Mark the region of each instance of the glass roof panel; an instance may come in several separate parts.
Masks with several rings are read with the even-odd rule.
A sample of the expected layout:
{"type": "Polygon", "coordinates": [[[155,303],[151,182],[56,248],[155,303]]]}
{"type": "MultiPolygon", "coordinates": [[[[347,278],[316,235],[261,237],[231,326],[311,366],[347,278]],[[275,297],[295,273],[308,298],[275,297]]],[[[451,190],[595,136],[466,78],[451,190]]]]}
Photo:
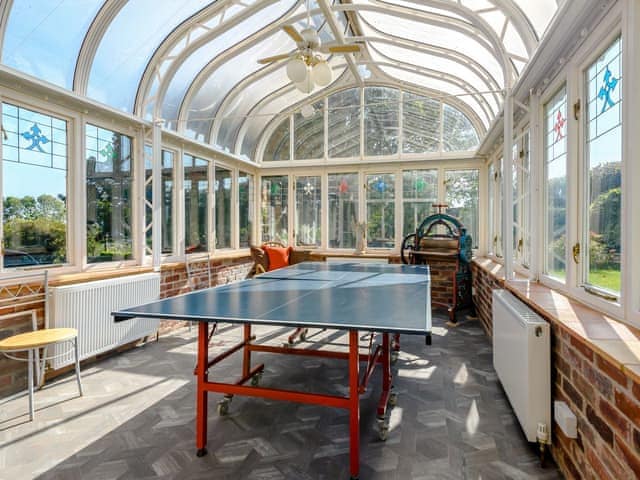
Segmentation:
{"type": "Polygon", "coordinates": [[[77,57],[84,37],[92,21],[104,2],[103,0],[65,0],[54,2],[48,2],[29,0],[14,0],[11,9],[4,36],[2,59],[3,64],[67,89],[72,89],[77,57]]]}
{"type": "Polygon", "coordinates": [[[424,42],[428,39],[429,44],[466,53],[474,58],[488,70],[493,77],[502,83],[504,76],[503,70],[494,53],[487,48],[484,44],[473,37],[452,29],[423,22],[402,18],[402,29],[398,30],[398,18],[390,14],[364,11],[359,13],[364,20],[383,33],[399,36],[419,42],[424,42]]]}
{"type": "Polygon", "coordinates": [[[565,0],[537,0],[533,1],[529,0],[512,0],[525,14],[533,26],[539,38],[541,38],[547,27],[558,9],[559,5],[563,4],[565,0]]]}
{"type": "MultiPolygon", "coordinates": [[[[227,94],[233,86],[244,78],[264,67],[256,60],[274,54],[274,47],[277,52],[290,50],[295,48],[295,44],[285,32],[278,30],[274,35],[232,58],[214,71],[194,96],[187,115],[187,134],[203,141],[209,141],[208,136],[214,114],[227,94]],[[190,120],[191,116],[208,120],[208,126],[201,122],[197,122],[198,130],[193,129],[190,120]]],[[[254,91],[254,96],[262,96],[263,92],[254,91]]]]}
{"type": "Polygon", "coordinates": [[[109,26],[96,53],[91,69],[87,90],[88,96],[120,110],[131,112],[141,76],[152,54],[159,44],[176,26],[211,2],[207,0],[183,0],[178,3],[173,0],[138,0],[126,4],[109,26]]]}
{"type": "MultiPolygon", "coordinates": [[[[461,20],[466,20],[465,18],[449,10],[442,8],[438,8],[422,4],[415,1],[407,0],[385,0],[381,3],[388,3],[410,8],[419,9],[423,11],[433,13],[444,16],[461,20]]],[[[353,3],[361,3],[359,0],[353,3]]]]}
{"type": "Polygon", "coordinates": [[[162,118],[166,119],[166,124],[168,128],[176,129],[176,125],[179,109],[185,94],[191,82],[197,74],[201,70],[216,56],[228,48],[276,20],[295,4],[295,0],[282,0],[271,4],[227,31],[217,36],[212,40],[196,50],[185,60],[171,80],[166,93],[162,107],[162,118]]]}

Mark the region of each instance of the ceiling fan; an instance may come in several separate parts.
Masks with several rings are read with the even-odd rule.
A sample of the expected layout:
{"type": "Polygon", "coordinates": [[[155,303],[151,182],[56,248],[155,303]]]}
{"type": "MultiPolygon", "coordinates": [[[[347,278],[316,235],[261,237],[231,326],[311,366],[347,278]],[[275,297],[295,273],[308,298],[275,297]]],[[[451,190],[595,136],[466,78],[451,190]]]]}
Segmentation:
{"type": "Polygon", "coordinates": [[[310,26],[310,21],[308,16],[307,21],[307,27],[299,32],[293,25],[285,25],[281,28],[296,42],[297,48],[294,52],[276,55],[257,60],[261,64],[267,64],[289,58],[286,68],[287,75],[300,91],[304,93],[310,93],[316,85],[321,87],[329,84],[332,79],[332,72],[325,57],[321,54],[342,54],[360,52],[360,46],[356,44],[339,44],[333,43],[323,46],[316,29],[310,26]]]}

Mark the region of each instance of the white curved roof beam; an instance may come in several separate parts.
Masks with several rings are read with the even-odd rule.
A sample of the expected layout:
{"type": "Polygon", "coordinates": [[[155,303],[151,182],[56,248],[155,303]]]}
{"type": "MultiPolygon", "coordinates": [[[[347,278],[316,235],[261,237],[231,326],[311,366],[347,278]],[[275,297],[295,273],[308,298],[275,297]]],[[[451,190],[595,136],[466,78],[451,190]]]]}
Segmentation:
{"type": "MultiPolygon", "coordinates": [[[[345,43],[345,39],[343,34],[333,15],[330,4],[329,6],[326,0],[317,0],[318,5],[322,11],[326,20],[328,23],[335,39],[341,43],[345,43]]],[[[352,75],[355,81],[358,85],[362,85],[363,83],[358,71],[357,66],[352,54],[345,54],[345,57],[352,75]]]]}
{"type": "Polygon", "coordinates": [[[73,85],[73,91],[81,95],[86,95],[90,72],[96,53],[105,34],[112,22],[126,4],[128,0],[114,0],[105,2],[95,17],[84,38],[82,44],[77,60],[74,76],[73,85]]]}
{"type": "MultiPolygon", "coordinates": [[[[180,107],[178,117],[178,131],[183,131],[188,119],[187,116],[192,100],[200,89],[216,69],[234,57],[264,40],[276,32],[284,25],[290,23],[294,23],[307,17],[307,12],[292,16],[288,16],[300,6],[303,0],[298,0],[291,9],[274,22],[249,36],[241,40],[211,60],[196,76],[188,87],[180,107]]],[[[318,13],[318,10],[312,10],[311,15],[318,13]]]]}
{"type": "Polygon", "coordinates": [[[499,81],[487,70],[483,64],[472,57],[460,51],[407,38],[381,31],[369,23],[364,19],[360,19],[366,28],[372,30],[376,35],[367,34],[351,37],[352,41],[373,42],[379,42],[399,46],[413,50],[420,53],[424,53],[452,60],[470,69],[479,77],[483,79],[488,85],[489,89],[503,89],[499,81]]]}
{"type": "Polygon", "coordinates": [[[456,31],[469,37],[484,46],[487,51],[491,53],[503,70],[504,76],[503,84],[510,86],[515,79],[510,68],[510,57],[500,39],[486,21],[477,17],[473,25],[467,22],[420,10],[381,3],[376,0],[369,0],[370,4],[345,4],[333,5],[332,10],[339,11],[372,12],[384,15],[402,18],[416,22],[426,23],[435,26],[456,31]]]}
{"type": "MultiPolygon", "coordinates": [[[[522,41],[527,51],[528,55],[532,54],[537,45],[538,37],[533,26],[524,13],[510,0],[490,0],[496,7],[481,8],[476,10],[466,6],[460,2],[453,2],[449,0],[404,0],[404,2],[415,4],[419,10],[419,5],[426,5],[445,10],[450,11],[469,20],[473,23],[479,18],[479,14],[494,10],[500,11],[505,17],[506,21],[510,21],[513,25],[522,41]]],[[[397,4],[383,0],[379,0],[379,2],[393,7],[397,4]]]]}
{"type": "MultiPolygon", "coordinates": [[[[486,90],[491,92],[495,102],[499,105],[502,101],[502,96],[498,93],[503,89],[495,80],[482,66],[460,52],[454,51],[447,52],[439,47],[435,47],[410,40],[392,38],[368,36],[362,37],[354,37],[355,40],[376,43],[382,43],[404,48],[420,53],[425,53],[434,55],[454,61],[469,69],[486,83],[486,90]]],[[[371,47],[377,51],[375,47],[371,47]]]]}
{"type": "MultiPolygon", "coordinates": [[[[220,35],[240,23],[253,14],[276,2],[278,0],[266,0],[255,3],[227,19],[221,18],[220,23],[215,28],[205,27],[205,22],[210,20],[236,3],[244,4],[240,1],[230,1],[218,0],[185,21],[174,30],[158,47],[149,61],[141,78],[134,106],[134,112],[142,118],[146,105],[150,102],[158,99],[160,90],[166,91],[166,86],[162,89],[163,82],[168,84],[174,73],[189,55],[208,42],[212,37],[220,35]],[[148,98],[150,90],[156,77],[160,80],[160,86],[153,98],[148,98]],[[184,42],[184,48],[177,57],[169,55],[180,42],[184,42]],[[200,29],[206,29],[209,33],[192,39],[192,34],[200,29]],[[170,68],[161,75],[160,70],[164,62],[172,62],[170,68]]],[[[157,101],[156,106],[162,103],[157,101]]]]}
{"type": "MultiPolygon", "coordinates": [[[[483,92],[478,91],[476,88],[461,78],[447,73],[434,70],[420,66],[413,63],[395,60],[381,53],[370,44],[370,48],[387,61],[381,62],[377,60],[372,60],[371,62],[380,66],[387,66],[397,68],[427,77],[432,78],[450,83],[460,88],[469,94],[479,106],[483,112],[489,125],[497,113],[492,108],[483,96],[483,92]]],[[[359,62],[362,63],[370,63],[368,62],[359,62]]]]}
{"type": "Polygon", "coordinates": [[[2,57],[3,47],[6,30],[7,22],[9,18],[13,4],[13,0],[7,0],[0,3],[0,60],[2,57]]]}
{"type": "MultiPolygon", "coordinates": [[[[218,138],[221,125],[224,119],[227,108],[232,104],[234,99],[240,94],[248,89],[252,83],[256,83],[266,76],[285,66],[286,60],[276,62],[261,69],[244,78],[230,89],[224,99],[216,111],[213,116],[214,117],[208,138],[210,143],[215,144],[218,138]]],[[[345,63],[339,63],[332,66],[332,70],[344,67],[345,63]]],[[[337,77],[331,84],[318,91],[330,88],[337,80],[337,77]]],[[[332,61],[330,56],[329,61],[332,61]]]]}

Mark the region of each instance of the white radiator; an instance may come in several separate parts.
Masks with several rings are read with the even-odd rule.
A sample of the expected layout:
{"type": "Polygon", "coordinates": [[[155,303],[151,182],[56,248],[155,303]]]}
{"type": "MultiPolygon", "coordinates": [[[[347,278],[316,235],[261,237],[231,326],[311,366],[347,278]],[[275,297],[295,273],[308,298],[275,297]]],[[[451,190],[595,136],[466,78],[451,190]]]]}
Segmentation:
{"type": "Polygon", "coordinates": [[[549,436],[546,441],[550,441],[551,416],[550,381],[550,335],[548,323],[508,292],[504,290],[493,290],[493,359],[494,367],[525,434],[528,441],[535,442],[538,438],[537,430],[540,425],[544,425],[544,430],[549,436]]]}
{"type": "MultiPolygon", "coordinates": [[[[153,333],[157,330],[159,321],[154,319],[134,319],[124,322],[114,323],[111,312],[119,309],[152,301],[158,299],[160,294],[160,273],[147,273],[104,280],[51,288],[50,321],[50,328],[69,327],[78,329],[78,341],[80,359],[84,359],[110,350],[153,333]]],[[[52,368],[57,369],[73,363],[73,353],[60,355],[69,349],[68,345],[63,344],[54,346],[54,353],[57,357],[52,360],[52,368]]]]}

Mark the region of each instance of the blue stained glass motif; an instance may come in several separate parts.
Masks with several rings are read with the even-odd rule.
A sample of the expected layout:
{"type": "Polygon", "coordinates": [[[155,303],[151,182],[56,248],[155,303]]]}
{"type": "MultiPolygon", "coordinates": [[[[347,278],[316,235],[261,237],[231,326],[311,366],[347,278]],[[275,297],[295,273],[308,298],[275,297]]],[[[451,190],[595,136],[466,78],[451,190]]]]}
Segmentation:
{"type": "Polygon", "coordinates": [[[31,130],[21,133],[21,136],[27,140],[31,141],[31,145],[25,148],[28,150],[32,150],[35,148],[42,153],[47,153],[41,146],[41,145],[49,143],[49,139],[44,135],[43,135],[41,130],[35,122],[30,129],[31,130]]]}
{"type": "Polygon", "coordinates": [[[386,190],[386,186],[385,182],[381,179],[376,183],[375,187],[376,189],[377,190],[382,193],[386,190]]]}
{"type": "Polygon", "coordinates": [[[605,101],[604,102],[601,113],[605,112],[607,108],[614,106],[614,102],[611,97],[611,93],[615,90],[619,79],[614,77],[613,76],[609,68],[607,67],[604,74],[603,79],[603,84],[599,91],[598,98],[605,101]]]}

